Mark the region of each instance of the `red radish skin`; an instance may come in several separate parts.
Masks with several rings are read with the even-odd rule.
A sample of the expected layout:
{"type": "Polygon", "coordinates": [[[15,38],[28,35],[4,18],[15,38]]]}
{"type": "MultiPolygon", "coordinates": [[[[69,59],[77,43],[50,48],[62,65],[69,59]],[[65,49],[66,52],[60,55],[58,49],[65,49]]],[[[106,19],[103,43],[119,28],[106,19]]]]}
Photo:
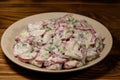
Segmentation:
{"type": "Polygon", "coordinates": [[[34,53],[36,54],[32,57],[30,58],[25,58],[19,55],[17,57],[20,61],[25,62],[29,62],[33,60],[37,57],[38,53],[34,53]]]}

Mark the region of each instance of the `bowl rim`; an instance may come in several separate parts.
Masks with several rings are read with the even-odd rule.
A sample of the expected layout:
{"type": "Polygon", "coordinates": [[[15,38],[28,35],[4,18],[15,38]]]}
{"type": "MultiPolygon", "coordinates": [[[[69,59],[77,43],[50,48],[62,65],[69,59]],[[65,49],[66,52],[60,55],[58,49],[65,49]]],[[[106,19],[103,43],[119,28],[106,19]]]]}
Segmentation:
{"type": "Polygon", "coordinates": [[[24,68],[35,71],[40,72],[55,73],[70,72],[76,71],[80,70],[85,69],[94,65],[100,62],[101,61],[108,55],[112,48],[113,42],[112,36],[109,30],[102,24],[98,21],[96,20],[83,15],[74,13],[66,12],[45,12],[47,13],[42,13],[36,14],[29,16],[26,17],[19,20],[15,22],[6,29],[3,34],[1,38],[1,46],[2,50],[6,57],[14,63],[24,68]],[[21,63],[19,63],[15,61],[9,56],[8,55],[4,49],[4,43],[3,45],[4,41],[4,38],[6,34],[9,30],[9,28],[10,30],[12,25],[13,27],[13,24],[17,23],[22,20],[23,20],[32,16],[33,18],[33,16],[37,16],[43,14],[50,14],[48,13],[53,14],[59,13],[68,14],[79,15],[84,17],[88,19],[90,19],[98,23],[104,27],[107,31],[111,40],[111,44],[108,49],[106,54],[104,56],[100,57],[93,61],[93,63],[88,65],[85,65],[81,67],[71,69],[59,70],[53,70],[39,69],[40,70],[33,68],[32,68],[28,66],[29,67],[19,64],[21,63]]]}

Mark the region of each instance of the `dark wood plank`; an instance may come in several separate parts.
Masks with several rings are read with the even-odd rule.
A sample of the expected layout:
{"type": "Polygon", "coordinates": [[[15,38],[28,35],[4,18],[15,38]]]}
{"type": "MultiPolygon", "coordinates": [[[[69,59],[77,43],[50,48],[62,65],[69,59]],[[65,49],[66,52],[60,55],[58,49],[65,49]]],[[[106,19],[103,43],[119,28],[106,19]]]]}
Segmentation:
{"type": "Polygon", "coordinates": [[[36,4],[37,5],[31,4],[33,5],[25,5],[21,6],[15,5],[17,6],[12,5],[8,6],[4,6],[4,7],[0,9],[0,21],[1,19],[0,23],[0,25],[1,23],[0,28],[6,28],[10,26],[8,25],[10,25],[16,21],[22,18],[35,14],[46,12],[50,12],[54,11],[61,12],[71,12],[84,15],[90,17],[99,21],[106,25],[108,25],[115,26],[111,28],[117,29],[117,28],[120,23],[118,23],[120,20],[120,11],[117,10],[120,8],[120,6],[112,5],[113,6],[105,5],[92,5],[88,4],[87,6],[83,4],[81,5],[68,4],[66,5],[62,4],[54,5],[56,4],[52,5],[50,4],[46,5],[40,4],[42,5],[36,4]],[[110,21],[113,20],[115,21],[110,21]],[[8,13],[9,11],[9,15],[8,13]],[[107,7],[108,6],[110,7],[107,7]],[[115,16],[112,16],[113,15],[115,16]],[[111,25],[112,24],[114,25],[111,25]]]}
{"type": "Polygon", "coordinates": [[[12,3],[17,4],[25,4],[23,3],[31,4],[35,3],[46,4],[86,4],[90,3],[95,4],[93,3],[97,4],[101,3],[104,4],[102,3],[109,4],[113,3],[111,4],[116,3],[120,3],[120,1],[118,0],[58,0],[60,1],[56,0],[1,0],[1,4],[14,4],[12,3]]]}

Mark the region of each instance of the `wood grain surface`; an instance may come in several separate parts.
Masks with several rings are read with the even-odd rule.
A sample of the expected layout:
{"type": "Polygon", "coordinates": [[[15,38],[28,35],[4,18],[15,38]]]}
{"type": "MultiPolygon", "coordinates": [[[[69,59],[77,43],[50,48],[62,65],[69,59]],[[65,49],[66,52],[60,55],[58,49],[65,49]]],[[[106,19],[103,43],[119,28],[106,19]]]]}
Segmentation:
{"type": "Polygon", "coordinates": [[[23,68],[13,63],[7,58],[5,56],[0,45],[0,80],[120,80],[120,1],[118,0],[99,0],[101,1],[95,0],[0,0],[0,41],[2,36],[2,35],[7,28],[16,21],[17,21],[22,18],[35,14],[47,12],[70,12],[79,14],[87,16],[92,18],[100,22],[106,26],[108,28],[112,35],[113,39],[113,45],[112,49],[109,54],[104,60],[93,66],[84,70],[70,73],[58,74],[43,73],[39,72],[34,72],[23,68]]]}

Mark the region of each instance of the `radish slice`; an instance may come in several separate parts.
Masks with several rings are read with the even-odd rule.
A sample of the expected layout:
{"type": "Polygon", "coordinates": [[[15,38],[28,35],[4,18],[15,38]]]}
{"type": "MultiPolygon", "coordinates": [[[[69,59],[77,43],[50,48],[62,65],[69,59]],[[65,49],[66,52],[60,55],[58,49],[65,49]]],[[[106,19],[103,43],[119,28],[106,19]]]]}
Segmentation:
{"type": "Polygon", "coordinates": [[[55,64],[51,65],[47,67],[46,68],[46,69],[53,70],[58,70],[62,69],[62,65],[60,64],[55,64]]]}
{"type": "Polygon", "coordinates": [[[45,32],[45,30],[35,30],[31,32],[30,31],[30,35],[35,36],[40,36],[44,34],[45,32]]]}
{"type": "Polygon", "coordinates": [[[16,42],[24,42],[29,36],[29,32],[26,31],[22,31],[16,38],[16,42]]]}
{"type": "Polygon", "coordinates": [[[40,30],[38,29],[42,28],[42,26],[43,22],[41,21],[39,22],[37,22],[33,24],[28,24],[28,31],[40,30]]]}
{"type": "Polygon", "coordinates": [[[67,56],[74,59],[80,60],[82,58],[80,57],[77,55],[75,54],[77,53],[71,50],[70,51],[66,51],[65,54],[67,56]]]}
{"type": "Polygon", "coordinates": [[[38,67],[42,67],[42,63],[41,62],[37,62],[34,60],[30,61],[30,64],[32,64],[38,67]]]}
{"type": "Polygon", "coordinates": [[[82,46],[81,51],[83,58],[81,60],[82,63],[85,64],[86,64],[86,62],[87,50],[84,46],[83,48],[82,46]]]}
{"type": "Polygon", "coordinates": [[[42,50],[41,50],[37,57],[35,59],[36,62],[43,62],[47,60],[48,59],[50,55],[48,51],[42,50]]]}
{"type": "Polygon", "coordinates": [[[49,60],[46,61],[45,60],[43,66],[47,67],[53,64],[53,62],[49,60]]]}
{"type": "Polygon", "coordinates": [[[33,60],[37,55],[39,53],[33,52],[25,52],[27,53],[23,53],[18,56],[18,59],[23,62],[29,62],[33,60]]]}
{"type": "Polygon", "coordinates": [[[80,67],[84,65],[82,62],[78,62],[77,65],[77,67],[80,67]]]}
{"type": "Polygon", "coordinates": [[[47,43],[50,39],[53,34],[54,36],[54,32],[52,31],[48,31],[48,32],[44,34],[43,39],[43,43],[47,43]]]}
{"type": "Polygon", "coordinates": [[[74,60],[70,60],[72,61],[65,62],[64,67],[65,69],[69,69],[72,68],[77,67],[78,61],[74,60]]]}
{"type": "Polygon", "coordinates": [[[59,57],[55,57],[51,59],[52,62],[57,63],[61,63],[61,64],[67,61],[67,60],[59,57]]]}
{"type": "Polygon", "coordinates": [[[98,53],[97,53],[95,48],[92,48],[88,50],[87,53],[87,61],[90,61],[96,58],[97,56],[98,58],[98,53]]]}
{"type": "Polygon", "coordinates": [[[75,59],[80,60],[81,58],[80,56],[76,55],[78,52],[77,49],[80,46],[76,45],[76,41],[74,39],[69,41],[69,42],[67,43],[68,44],[66,48],[67,48],[67,51],[65,53],[65,55],[75,59]],[[76,46],[75,45],[76,45],[76,46]]]}
{"type": "Polygon", "coordinates": [[[32,49],[31,45],[27,44],[29,43],[18,42],[20,43],[16,43],[14,47],[14,55],[17,56],[21,54],[31,50],[32,49]]]}

